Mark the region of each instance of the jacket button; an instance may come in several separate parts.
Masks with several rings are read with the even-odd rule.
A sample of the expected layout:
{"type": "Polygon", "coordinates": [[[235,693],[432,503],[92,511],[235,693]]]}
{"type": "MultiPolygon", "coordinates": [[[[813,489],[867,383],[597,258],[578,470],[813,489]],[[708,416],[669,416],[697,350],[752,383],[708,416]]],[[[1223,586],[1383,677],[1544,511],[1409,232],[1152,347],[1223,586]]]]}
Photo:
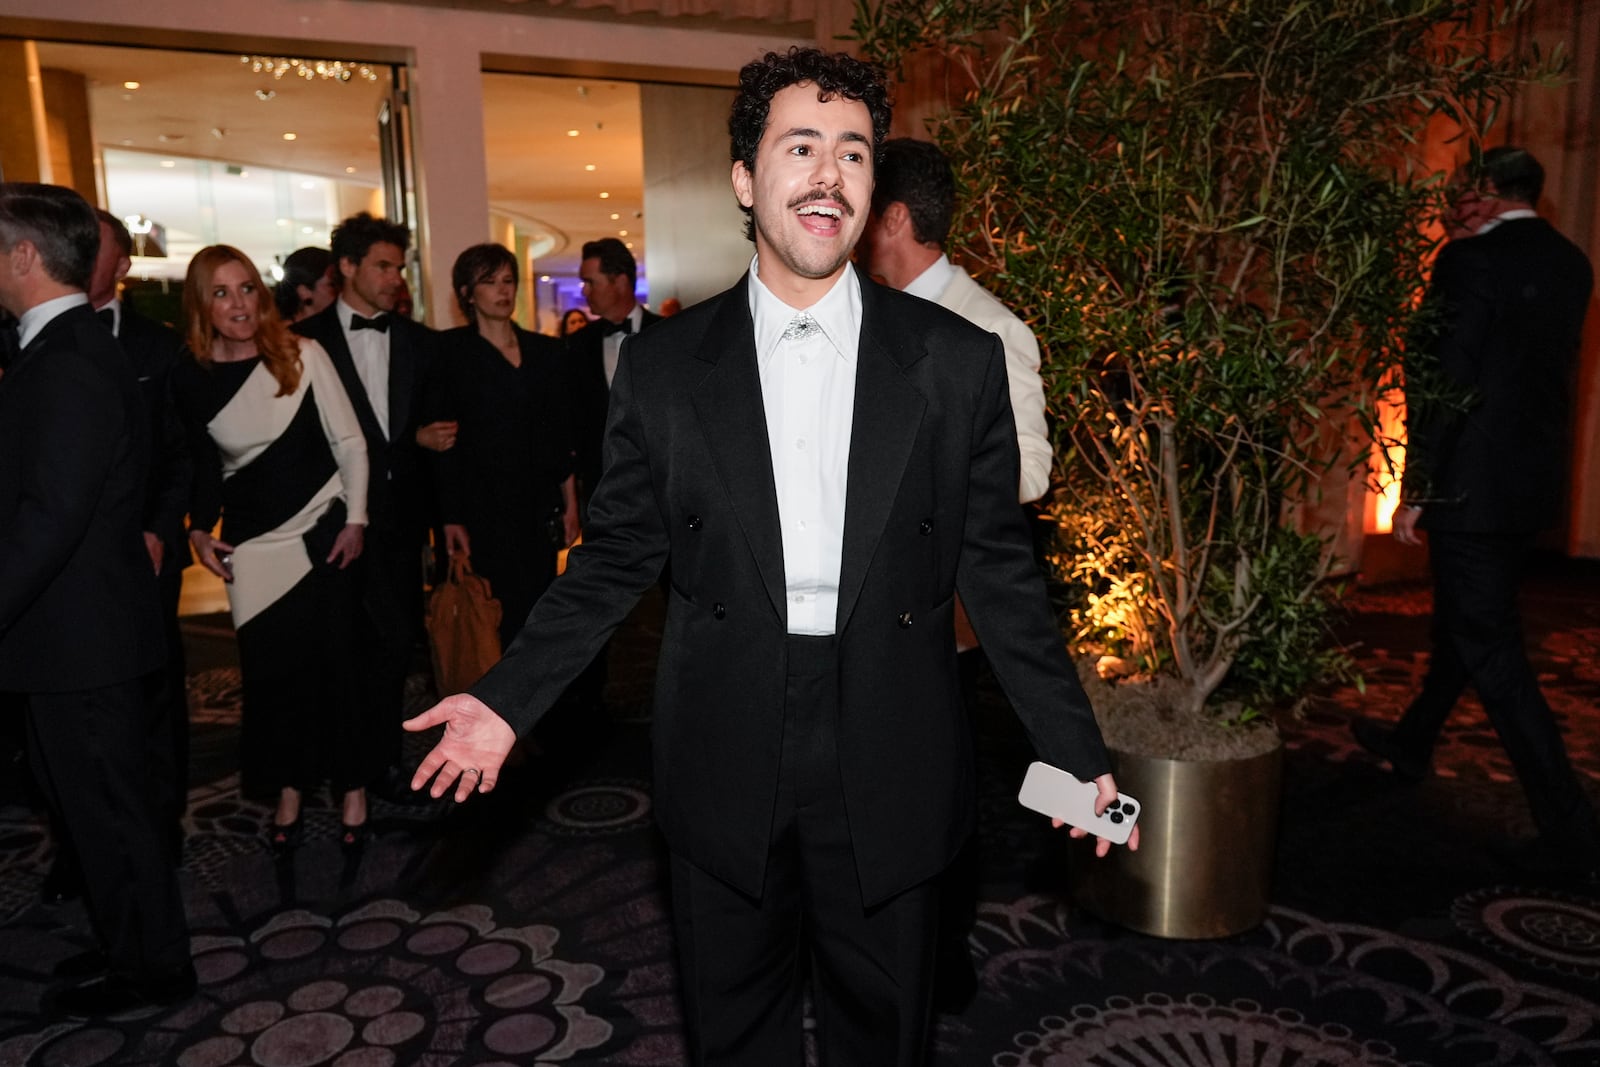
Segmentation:
{"type": "Polygon", "coordinates": [[[726,611],[725,606],[719,602],[713,605],[712,613],[715,619],[720,620],[724,619],[726,615],[726,611]]]}
{"type": "Polygon", "coordinates": [[[702,525],[702,519],[697,515],[690,515],[687,520],[687,526],[692,531],[698,531],[702,525]]]}
{"type": "Polygon", "coordinates": [[[907,629],[911,627],[913,623],[913,617],[912,613],[908,611],[900,614],[897,620],[899,627],[903,629],[907,629]]]}
{"type": "Polygon", "coordinates": [[[926,536],[930,535],[933,530],[933,523],[931,519],[923,519],[919,525],[919,531],[921,535],[926,536]]]}

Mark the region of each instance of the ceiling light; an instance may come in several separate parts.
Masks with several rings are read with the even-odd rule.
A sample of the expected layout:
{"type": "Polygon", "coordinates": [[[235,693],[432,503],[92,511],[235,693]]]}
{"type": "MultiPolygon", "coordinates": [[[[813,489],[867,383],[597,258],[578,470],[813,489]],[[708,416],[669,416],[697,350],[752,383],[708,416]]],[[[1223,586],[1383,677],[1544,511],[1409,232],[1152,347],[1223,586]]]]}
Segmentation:
{"type": "Polygon", "coordinates": [[[310,234],[314,232],[314,227],[307,225],[303,226],[301,232],[305,234],[310,234]]]}
{"type": "Polygon", "coordinates": [[[580,131],[576,129],[569,129],[567,132],[567,136],[576,138],[580,135],[580,131]]]}
{"type": "Polygon", "coordinates": [[[619,229],[618,234],[621,237],[626,237],[629,235],[629,231],[626,229],[619,229]]]}
{"type": "Polygon", "coordinates": [[[162,143],[176,143],[181,142],[185,139],[185,135],[180,133],[162,133],[158,135],[158,141],[162,143]]]}
{"type": "Polygon", "coordinates": [[[298,77],[308,81],[320,79],[347,83],[357,79],[372,82],[378,81],[377,72],[369,65],[352,61],[324,60],[305,60],[294,58],[246,55],[241,57],[241,63],[250,67],[254,73],[270,73],[276,81],[286,76],[298,77]]]}
{"type": "Polygon", "coordinates": [[[540,282],[549,282],[552,278],[547,274],[540,276],[540,282]]]}
{"type": "Polygon", "coordinates": [[[212,127],[210,131],[211,135],[216,139],[221,140],[227,135],[227,129],[220,127],[212,127]]]}
{"type": "Polygon", "coordinates": [[[347,166],[344,171],[348,174],[352,174],[356,172],[357,168],[353,166],[347,166]]]}
{"type": "Polygon", "coordinates": [[[599,198],[604,199],[609,199],[611,193],[607,192],[599,192],[599,198]]]}
{"type": "Polygon", "coordinates": [[[167,169],[175,168],[177,164],[175,160],[167,159],[160,161],[159,166],[163,168],[169,168],[167,169]]]}
{"type": "Polygon", "coordinates": [[[282,139],[286,141],[293,141],[297,139],[297,134],[291,132],[287,132],[282,135],[282,139]]]}
{"type": "Polygon", "coordinates": [[[276,95],[275,90],[261,89],[255,90],[255,96],[263,102],[272,100],[276,95]]]}
{"type": "Polygon", "coordinates": [[[136,90],[141,87],[141,83],[135,80],[128,80],[123,83],[123,88],[129,90],[136,90]]]}
{"type": "Polygon", "coordinates": [[[634,248],[634,243],[630,241],[631,242],[626,242],[626,247],[630,250],[634,248]]]}
{"type": "Polygon", "coordinates": [[[620,220],[620,214],[615,212],[610,214],[610,218],[613,220],[620,220]]]}
{"type": "Polygon", "coordinates": [[[595,164],[590,163],[585,165],[585,170],[589,172],[593,172],[597,169],[595,164]]]}

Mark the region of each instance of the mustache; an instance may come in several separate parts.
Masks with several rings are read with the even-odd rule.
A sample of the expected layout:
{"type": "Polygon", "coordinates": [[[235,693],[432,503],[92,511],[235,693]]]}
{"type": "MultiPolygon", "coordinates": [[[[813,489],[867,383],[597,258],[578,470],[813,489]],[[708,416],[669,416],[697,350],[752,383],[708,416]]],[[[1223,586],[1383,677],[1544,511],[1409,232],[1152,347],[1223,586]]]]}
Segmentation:
{"type": "Polygon", "coordinates": [[[853,218],[856,212],[839,186],[829,190],[818,189],[804,194],[790,201],[788,205],[789,210],[794,210],[806,204],[818,201],[830,200],[836,202],[841,208],[845,216],[853,218]]]}

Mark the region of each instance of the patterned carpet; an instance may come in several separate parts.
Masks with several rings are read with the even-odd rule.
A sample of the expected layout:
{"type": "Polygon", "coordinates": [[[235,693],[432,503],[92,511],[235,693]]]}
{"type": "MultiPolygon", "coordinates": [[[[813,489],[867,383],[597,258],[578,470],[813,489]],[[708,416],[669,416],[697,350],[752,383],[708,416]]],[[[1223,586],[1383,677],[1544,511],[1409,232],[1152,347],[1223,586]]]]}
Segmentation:
{"type": "MultiPolygon", "coordinates": [[[[191,679],[195,767],[183,877],[202,992],[182,1009],[90,1024],[56,1022],[39,1016],[52,965],[88,945],[80,906],[43,907],[36,897],[51,854],[46,833],[24,802],[0,807],[0,1067],[126,1065],[195,1067],[677,1065],[684,1057],[648,777],[648,699],[659,608],[647,602],[620,636],[609,696],[616,714],[603,733],[549,739],[550,754],[531,753],[494,794],[457,811],[433,804],[374,803],[375,836],[363,856],[347,862],[336,847],[337,813],[324,798],[308,812],[308,839],[292,863],[274,864],[260,837],[269,810],[239,795],[235,774],[237,672],[210,665],[191,679]]],[[[1592,890],[1519,878],[1492,859],[1494,846],[1530,831],[1525,807],[1499,746],[1475,704],[1460,709],[1438,754],[1435,778],[1405,787],[1350,742],[1347,721],[1358,710],[1395,715],[1420,677],[1428,602],[1422,587],[1356,593],[1349,623],[1367,685],[1324,694],[1290,731],[1282,828],[1271,915],[1261,928],[1223,941],[1167,942],[1109,927],[1073,908],[1063,894],[1063,848],[1012,799],[1029,753],[998,692],[988,688],[978,718],[983,783],[980,918],[972,938],[981,991],[965,1012],[939,1019],[938,1067],[1327,1067],[1600,1065],[1600,897],[1592,890]]],[[[1536,663],[1590,792],[1600,794],[1600,571],[1571,562],[1549,564],[1532,582],[1526,612],[1536,663]]],[[[426,705],[426,679],[416,676],[408,700],[426,705]]]]}

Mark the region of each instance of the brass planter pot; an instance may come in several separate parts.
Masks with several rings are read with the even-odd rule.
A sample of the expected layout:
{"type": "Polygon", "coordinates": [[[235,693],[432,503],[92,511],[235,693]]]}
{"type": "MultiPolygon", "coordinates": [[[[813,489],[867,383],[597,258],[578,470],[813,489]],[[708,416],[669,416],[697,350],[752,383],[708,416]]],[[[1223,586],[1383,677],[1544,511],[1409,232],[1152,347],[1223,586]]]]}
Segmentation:
{"type": "Polygon", "coordinates": [[[1139,851],[1116,848],[1098,860],[1086,844],[1073,850],[1069,879],[1073,897],[1086,911],[1114,924],[1159,937],[1193,939],[1226,937],[1258,926],[1267,915],[1281,789],[1283,750],[1281,745],[1260,756],[1226,761],[1180,761],[1112,752],[1118,787],[1142,802],[1139,851]]]}

